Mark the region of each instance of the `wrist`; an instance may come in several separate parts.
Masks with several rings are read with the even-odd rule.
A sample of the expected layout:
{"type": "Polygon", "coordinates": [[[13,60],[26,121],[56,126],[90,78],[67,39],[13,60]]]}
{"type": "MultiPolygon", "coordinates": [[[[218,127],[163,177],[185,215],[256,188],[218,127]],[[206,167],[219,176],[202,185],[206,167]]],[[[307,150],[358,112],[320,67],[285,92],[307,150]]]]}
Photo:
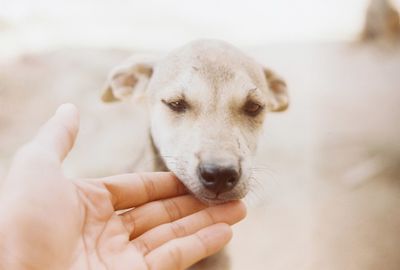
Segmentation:
{"type": "Polygon", "coordinates": [[[58,268],[53,260],[52,252],[46,246],[46,240],[44,236],[46,232],[41,231],[29,217],[33,213],[28,213],[27,208],[22,206],[17,206],[1,199],[0,204],[0,240],[0,269],[5,269],[9,270],[20,269],[39,270],[54,269],[58,268]]]}
{"type": "Polygon", "coordinates": [[[27,263],[23,255],[23,247],[18,239],[19,232],[18,231],[19,226],[18,221],[18,215],[11,210],[7,206],[3,199],[0,204],[0,213],[1,217],[0,222],[0,235],[1,239],[0,244],[0,269],[26,269],[28,268],[23,266],[27,263]]]}

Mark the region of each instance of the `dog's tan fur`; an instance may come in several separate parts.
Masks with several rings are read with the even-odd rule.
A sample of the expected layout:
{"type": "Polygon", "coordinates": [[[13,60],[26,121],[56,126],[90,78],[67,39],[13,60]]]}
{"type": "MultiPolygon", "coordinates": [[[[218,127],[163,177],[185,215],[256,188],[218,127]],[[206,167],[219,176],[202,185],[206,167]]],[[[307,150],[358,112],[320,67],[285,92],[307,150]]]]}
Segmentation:
{"type": "MultiPolygon", "coordinates": [[[[251,159],[254,154],[266,111],[284,111],[288,106],[288,98],[286,90],[286,83],[270,70],[265,68],[230,45],[220,41],[202,40],[193,42],[172,52],[159,60],[148,58],[132,58],[111,72],[102,97],[103,101],[108,102],[130,98],[136,100],[138,96],[146,97],[150,113],[152,152],[154,156],[154,170],[171,169],[197,197],[208,203],[219,203],[229,200],[243,198],[248,191],[251,172],[251,159]],[[233,191],[215,195],[202,186],[196,170],[201,159],[226,163],[238,163],[243,175],[233,191]],[[242,108],[248,98],[255,99],[266,108],[260,115],[253,117],[243,115],[242,108]],[[182,115],[170,111],[162,101],[178,100],[183,98],[191,104],[191,110],[182,115]]],[[[229,258],[222,252],[195,265],[192,269],[229,269],[229,258]]]]}
{"type": "MultiPolygon", "coordinates": [[[[227,43],[213,40],[199,40],[182,47],[159,59],[132,58],[111,72],[103,96],[103,101],[114,101],[120,99],[128,99],[133,96],[135,101],[138,95],[146,98],[150,113],[151,137],[157,152],[168,169],[174,172],[189,189],[192,193],[205,202],[216,203],[243,198],[248,191],[251,172],[251,159],[255,152],[258,138],[267,112],[285,110],[288,105],[288,99],[285,82],[270,70],[263,67],[255,61],[227,43]],[[231,191],[219,194],[215,194],[203,187],[197,174],[198,163],[204,160],[221,164],[238,164],[242,176],[237,185],[231,191]],[[172,111],[163,103],[183,99],[190,104],[190,109],[182,115],[172,111]],[[265,107],[259,115],[252,117],[244,114],[242,108],[249,99],[265,107]]],[[[163,169],[165,166],[158,167],[153,170],[163,169]]]]}

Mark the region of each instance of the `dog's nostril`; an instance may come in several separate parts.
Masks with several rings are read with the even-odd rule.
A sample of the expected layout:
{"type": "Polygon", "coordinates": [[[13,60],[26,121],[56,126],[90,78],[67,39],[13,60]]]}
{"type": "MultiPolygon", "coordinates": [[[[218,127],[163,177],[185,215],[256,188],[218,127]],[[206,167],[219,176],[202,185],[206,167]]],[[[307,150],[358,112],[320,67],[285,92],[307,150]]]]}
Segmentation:
{"type": "Polygon", "coordinates": [[[206,164],[208,163],[199,165],[199,177],[204,187],[216,193],[221,193],[233,189],[237,183],[240,177],[240,175],[238,171],[235,167],[231,166],[227,167],[220,166],[213,164],[206,164]]]}
{"type": "Polygon", "coordinates": [[[200,174],[203,180],[208,184],[213,184],[216,180],[217,182],[216,176],[212,170],[205,168],[201,167],[203,168],[200,168],[200,174]]]}

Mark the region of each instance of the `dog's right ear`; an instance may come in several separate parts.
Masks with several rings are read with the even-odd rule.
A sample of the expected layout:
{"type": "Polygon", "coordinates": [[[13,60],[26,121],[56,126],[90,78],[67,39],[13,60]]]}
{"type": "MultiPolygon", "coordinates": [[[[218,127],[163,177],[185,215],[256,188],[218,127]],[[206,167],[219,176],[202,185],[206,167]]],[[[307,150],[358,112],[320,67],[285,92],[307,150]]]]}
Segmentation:
{"type": "Polygon", "coordinates": [[[143,94],[144,91],[153,73],[153,64],[146,62],[129,61],[125,64],[117,67],[111,71],[109,75],[105,86],[103,91],[102,98],[103,102],[112,102],[126,99],[132,96],[132,94],[137,95],[143,94]]]}
{"type": "Polygon", "coordinates": [[[272,71],[270,69],[264,68],[264,74],[267,81],[267,83],[272,93],[274,98],[272,106],[271,105],[271,110],[274,112],[279,112],[284,111],[288,108],[289,104],[289,99],[288,95],[286,82],[277,75],[272,71]]]}

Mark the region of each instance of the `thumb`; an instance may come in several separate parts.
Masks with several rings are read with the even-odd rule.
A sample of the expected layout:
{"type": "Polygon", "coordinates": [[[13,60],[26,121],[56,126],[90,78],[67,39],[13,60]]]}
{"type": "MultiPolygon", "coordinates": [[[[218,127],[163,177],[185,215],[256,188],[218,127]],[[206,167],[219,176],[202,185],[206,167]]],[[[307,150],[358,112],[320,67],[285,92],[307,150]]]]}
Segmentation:
{"type": "Polygon", "coordinates": [[[31,143],[37,147],[40,147],[42,151],[55,156],[54,157],[57,161],[62,162],[72,148],[76,139],[79,127],[79,114],[77,108],[71,104],[62,104],[57,110],[53,117],[43,125],[36,136],[31,143]]]}
{"type": "Polygon", "coordinates": [[[5,182],[8,186],[19,185],[14,191],[24,188],[32,191],[32,182],[37,190],[40,187],[44,189],[49,189],[51,185],[55,183],[59,186],[61,182],[47,181],[47,176],[51,175],[54,179],[54,172],[59,170],[61,163],[72,148],[77,135],[79,124],[79,113],[75,106],[71,104],[64,104],[59,107],[54,115],[42,126],[34,139],[19,149],[15,157],[5,182]],[[44,183],[44,187],[39,183],[44,183]],[[33,182],[27,180],[34,180],[33,182]]]}

